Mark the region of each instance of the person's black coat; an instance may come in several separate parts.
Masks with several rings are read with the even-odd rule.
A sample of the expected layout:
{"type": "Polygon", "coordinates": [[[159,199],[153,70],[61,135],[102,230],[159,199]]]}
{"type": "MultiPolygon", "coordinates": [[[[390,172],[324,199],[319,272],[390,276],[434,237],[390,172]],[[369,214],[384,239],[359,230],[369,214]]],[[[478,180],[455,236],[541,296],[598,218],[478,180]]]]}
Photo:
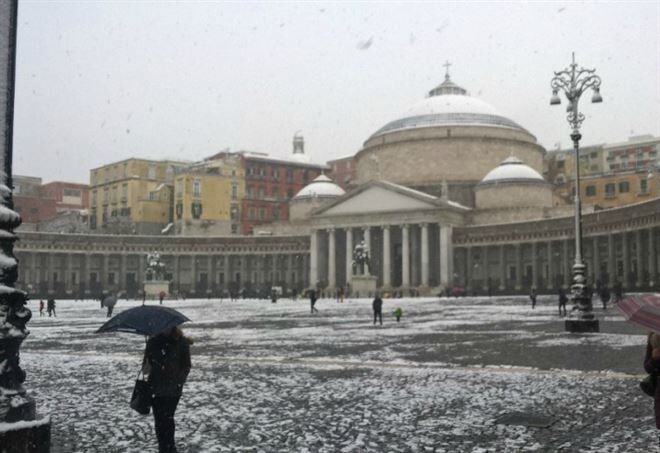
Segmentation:
{"type": "Polygon", "coordinates": [[[144,361],[148,364],[149,368],[148,379],[154,396],[164,396],[175,397],[182,395],[182,389],[191,368],[190,349],[190,345],[191,341],[183,336],[172,336],[158,335],[148,340],[146,348],[144,361]]]}
{"type": "Polygon", "coordinates": [[[374,298],[372,305],[374,312],[381,312],[382,310],[383,300],[378,296],[374,298]]]}

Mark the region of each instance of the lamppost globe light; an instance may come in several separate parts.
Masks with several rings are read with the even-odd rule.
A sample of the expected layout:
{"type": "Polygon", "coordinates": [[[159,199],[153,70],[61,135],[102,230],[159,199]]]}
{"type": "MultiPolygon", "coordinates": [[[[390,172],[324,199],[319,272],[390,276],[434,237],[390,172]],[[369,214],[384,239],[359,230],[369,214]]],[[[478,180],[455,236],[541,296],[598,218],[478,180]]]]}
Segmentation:
{"type": "Polygon", "coordinates": [[[561,100],[558,94],[557,90],[553,90],[553,94],[550,101],[550,105],[559,105],[561,102],[561,100]]]}
{"type": "Polygon", "coordinates": [[[598,88],[594,88],[594,93],[591,100],[592,103],[601,103],[603,99],[598,88]]]}

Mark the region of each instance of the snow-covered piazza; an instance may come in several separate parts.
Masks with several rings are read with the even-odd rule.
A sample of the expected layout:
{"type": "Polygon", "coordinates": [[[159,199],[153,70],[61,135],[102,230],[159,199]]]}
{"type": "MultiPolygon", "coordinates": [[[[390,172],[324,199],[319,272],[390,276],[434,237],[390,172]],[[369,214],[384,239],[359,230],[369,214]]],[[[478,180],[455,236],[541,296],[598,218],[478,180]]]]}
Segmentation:
{"type": "MultiPolygon", "coordinates": [[[[557,316],[556,297],[541,296],[534,311],[526,297],[385,299],[383,326],[373,326],[371,299],[352,299],[339,304],[333,299],[321,299],[316,305],[320,312],[311,315],[309,301],[282,299],[275,304],[265,300],[207,300],[165,301],[193,320],[183,325],[185,334],[195,340],[191,349],[193,366],[176,414],[178,451],[183,452],[251,451],[256,452],[445,452],[556,451],[607,452],[649,451],[658,444],[652,415],[652,400],[639,390],[646,337],[642,330],[624,321],[615,308],[595,310],[601,321],[601,334],[577,335],[564,332],[563,320],[557,316]],[[399,306],[404,312],[400,323],[391,314],[399,306]]],[[[107,317],[97,301],[57,301],[57,317],[39,316],[36,300],[30,302],[34,317],[29,325],[31,332],[21,351],[22,366],[28,374],[26,386],[37,400],[40,412],[52,418],[52,452],[153,452],[157,450],[152,416],[139,416],[127,405],[140,364],[145,338],[125,333],[95,334],[107,317]]],[[[115,314],[142,302],[119,300],[115,314]]]]}

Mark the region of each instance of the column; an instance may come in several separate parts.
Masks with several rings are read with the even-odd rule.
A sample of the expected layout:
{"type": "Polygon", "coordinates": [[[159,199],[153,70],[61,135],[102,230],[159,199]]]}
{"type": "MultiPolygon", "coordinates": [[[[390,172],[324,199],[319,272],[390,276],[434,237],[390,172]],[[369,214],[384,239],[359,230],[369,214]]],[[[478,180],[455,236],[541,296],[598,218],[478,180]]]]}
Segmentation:
{"type": "Polygon", "coordinates": [[[656,277],[656,263],[655,244],[654,229],[650,228],[648,231],[648,260],[649,282],[649,286],[652,287],[654,286],[656,277]]]}
{"type": "Polygon", "coordinates": [[[383,285],[386,289],[391,287],[391,249],[390,228],[389,224],[382,226],[383,236],[383,285]]]}
{"type": "Polygon", "coordinates": [[[52,251],[48,253],[47,264],[47,272],[48,292],[50,295],[54,290],[54,280],[53,276],[54,270],[54,254],[52,251]]]}
{"type": "Polygon", "coordinates": [[[177,253],[173,257],[174,266],[173,277],[174,286],[177,290],[178,293],[180,290],[180,257],[177,253]]]}
{"type": "Polygon", "coordinates": [[[319,282],[318,269],[318,230],[312,230],[310,238],[310,269],[309,280],[310,278],[309,286],[315,288],[319,282]]]}
{"type": "Polygon", "coordinates": [[[353,267],[352,265],[353,261],[353,232],[351,227],[346,228],[346,282],[348,286],[352,285],[353,267]]]}
{"type": "Polygon", "coordinates": [[[217,278],[216,261],[217,256],[207,255],[207,269],[208,275],[207,279],[209,287],[207,288],[207,292],[215,293],[216,289],[217,278]]]}
{"type": "MultiPolygon", "coordinates": [[[[278,278],[278,272],[280,269],[278,265],[280,261],[280,255],[276,254],[272,255],[271,256],[272,260],[271,265],[271,271],[273,276],[272,279],[272,283],[274,286],[279,285],[279,283],[283,280],[282,278],[278,278]]],[[[283,272],[286,273],[286,270],[283,272]]]]}
{"type": "Polygon", "coordinates": [[[625,291],[631,288],[632,284],[629,277],[630,270],[629,261],[629,250],[627,234],[625,231],[621,235],[622,240],[623,260],[623,286],[625,291]]]}
{"type": "Polygon", "coordinates": [[[230,288],[229,285],[233,280],[232,270],[230,267],[230,258],[229,254],[225,253],[223,257],[223,264],[224,280],[224,284],[223,282],[224,289],[226,289],[230,288]]]}
{"type": "Polygon", "coordinates": [[[506,283],[506,273],[505,250],[505,246],[500,244],[499,251],[499,259],[500,273],[500,277],[499,290],[502,291],[504,290],[506,286],[505,281],[506,283]]]}
{"type": "MultiPolygon", "coordinates": [[[[472,250],[469,246],[465,247],[466,261],[466,290],[472,290],[473,288],[472,281],[473,275],[472,271],[473,267],[472,258],[472,250]]],[[[469,294],[472,291],[468,291],[469,294]]]]}
{"type": "Polygon", "coordinates": [[[410,277],[409,254],[409,226],[405,224],[401,226],[402,232],[402,287],[406,288],[410,286],[410,277]]]}
{"type": "Polygon", "coordinates": [[[532,278],[531,287],[537,287],[538,281],[538,250],[536,242],[532,242],[531,245],[532,272],[532,278]]]}
{"type": "Polygon", "coordinates": [[[569,242],[568,244],[569,239],[565,239],[563,242],[563,275],[564,285],[566,288],[570,288],[571,284],[572,277],[571,272],[569,253],[569,242]]]}
{"type": "Polygon", "coordinates": [[[328,234],[328,289],[333,290],[336,286],[336,255],[335,244],[336,246],[335,237],[335,228],[331,228],[327,230],[328,234]]]}
{"type": "Polygon", "coordinates": [[[108,284],[109,261],[109,256],[106,252],[102,257],[102,268],[100,274],[101,291],[106,291],[108,284]]]}
{"type": "Polygon", "coordinates": [[[449,226],[438,225],[439,230],[440,262],[440,282],[443,287],[448,288],[452,283],[452,253],[450,239],[451,241],[451,227],[449,226]]]}
{"type": "Polygon", "coordinates": [[[126,272],[127,274],[127,255],[123,252],[120,257],[120,264],[118,280],[119,282],[119,291],[126,291],[127,289],[126,272]]]}
{"type": "Polygon", "coordinates": [[[607,237],[608,241],[608,275],[609,279],[608,283],[610,287],[618,280],[616,273],[617,269],[616,268],[616,258],[614,250],[614,237],[612,233],[609,233],[607,237]]]}
{"type": "Polygon", "coordinates": [[[72,282],[73,276],[72,265],[73,257],[77,255],[69,254],[65,255],[66,267],[66,271],[64,276],[65,282],[65,290],[67,294],[72,294],[72,282]]]}
{"type": "Polygon", "coordinates": [[[142,260],[143,256],[140,254],[136,255],[137,267],[136,281],[138,290],[139,291],[143,291],[144,289],[144,272],[145,268],[144,268],[142,260]]]}
{"type": "Polygon", "coordinates": [[[636,286],[639,288],[643,285],[643,264],[642,245],[641,230],[637,230],[635,233],[636,247],[636,266],[637,270],[636,275],[636,286]]]}
{"type": "Polygon", "coordinates": [[[311,270],[310,272],[311,264],[311,256],[305,253],[302,257],[302,273],[300,277],[300,281],[302,282],[304,287],[312,287],[311,270]]]}
{"type": "Polygon", "coordinates": [[[596,281],[600,280],[601,276],[600,275],[600,256],[598,236],[595,236],[593,239],[592,249],[593,247],[593,268],[592,273],[593,279],[592,277],[594,288],[595,288],[596,281]]]}
{"type": "Polygon", "coordinates": [[[516,262],[516,275],[515,290],[522,290],[522,253],[521,246],[518,242],[515,246],[516,262]]]}
{"type": "Polygon", "coordinates": [[[489,288],[489,280],[488,257],[488,247],[483,245],[482,252],[482,260],[481,264],[482,270],[482,288],[487,291],[489,288]]]}
{"type": "Polygon", "coordinates": [[[428,237],[428,224],[424,223],[421,226],[421,286],[428,287],[429,283],[429,260],[428,237]]]}
{"type": "Polygon", "coordinates": [[[546,289],[552,290],[554,285],[553,258],[553,250],[552,241],[549,241],[546,246],[547,250],[548,264],[548,272],[546,284],[546,289]]]}
{"type": "Polygon", "coordinates": [[[196,294],[197,290],[197,255],[192,255],[190,256],[191,260],[191,293],[196,294]]]}
{"type": "MultiPolygon", "coordinates": [[[[364,242],[366,246],[368,249],[370,261],[370,266],[373,261],[373,250],[371,246],[371,239],[370,228],[368,225],[367,227],[363,227],[363,234],[364,242]]],[[[370,267],[367,273],[367,268],[364,269],[365,275],[372,275],[372,274],[370,267]]]]}

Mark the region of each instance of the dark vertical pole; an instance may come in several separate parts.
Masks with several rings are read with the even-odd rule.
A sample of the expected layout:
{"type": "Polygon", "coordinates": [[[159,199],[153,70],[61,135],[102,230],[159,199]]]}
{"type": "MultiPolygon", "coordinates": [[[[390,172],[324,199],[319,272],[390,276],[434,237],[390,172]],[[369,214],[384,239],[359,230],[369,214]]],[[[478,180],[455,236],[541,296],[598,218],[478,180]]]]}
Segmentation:
{"type": "Polygon", "coordinates": [[[37,419],[34,400],[28,396],[22,385],[27,375],[20,367],[19,352],[22,343],[29,333],[26,326],[32,315],[26,305],[28,298],[26,293],[14,287],[18,276],[18,261],[14,255],[14,244],[17,238],[13,231],[21,224],[21,217],[13,210],[12,185],[13,130],[18,6],[18,0],[6,0],[0,3],[0,66],[4,66],[4,71],[0,68],[0,108],[4,103],[4,111],[0,113],[2,139],[1,141],[2,175],[0,183],[0,365],[0,445],[8,445],[12,451],[19,451],[29,453],[49,452],[50,434],[50,418],[37,419]],[[25,421],[31,422],[27,427],[25,421]]]}

